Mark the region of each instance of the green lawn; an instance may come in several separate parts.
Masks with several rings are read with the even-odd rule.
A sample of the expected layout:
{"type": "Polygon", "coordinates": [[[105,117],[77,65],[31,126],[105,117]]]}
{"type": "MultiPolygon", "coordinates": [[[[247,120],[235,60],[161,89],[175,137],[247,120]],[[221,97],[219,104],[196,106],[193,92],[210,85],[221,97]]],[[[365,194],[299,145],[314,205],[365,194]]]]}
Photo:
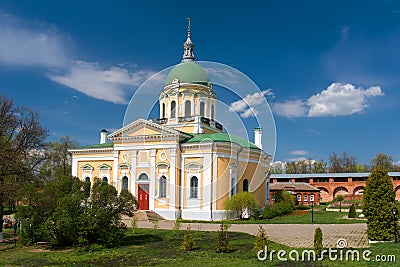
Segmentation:
{"type": "MultiPolygon", "coordinates": [[[[184,231],[173,231],[146,229],[137,229],[135,233],[129,229],[121,247],[110,249],[94,249],[90,251],[79,249],[74,249],[45,252],[34,252],[35,247],[23,247],[20,243],[17,247],[0,245],[0,266],[341,266],[346,263],[346,267],[357,266],[397,266],[397,263],[359,262],[345,262],[325,260],[321,262],[280,262],[275,256],[273,261],[259,262],[252,251],[254,240],[254,236],[242,233],[229,233],[230,246],[234,252],[224,254],[214,253],[214,248],[217,236],[216,232],[202,232],[194,231],[196,250],[189,252],[184,252],[181,247],[184,231]]],[[[379,254],[384,255],[395,255],[399,257],[400,244],[389,244],[378,244],[371,247],[372,253],[371,257],[379,254]]],[[[268,250],[283,250],[290,252],[291,248],[277,243],[271,242],[268,250]]]]}

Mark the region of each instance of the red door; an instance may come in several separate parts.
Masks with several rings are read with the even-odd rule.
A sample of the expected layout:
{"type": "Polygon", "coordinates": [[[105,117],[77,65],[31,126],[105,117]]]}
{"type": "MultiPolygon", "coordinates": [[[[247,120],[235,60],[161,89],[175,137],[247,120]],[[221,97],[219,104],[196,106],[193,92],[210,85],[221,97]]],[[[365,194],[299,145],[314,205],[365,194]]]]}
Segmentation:
{"type": "Polygon", "coordinates": [[[147,184],[141,184],[139,185],[138,186],[138,198],[139,210],[149,210],[149,185],[147,184]]]}

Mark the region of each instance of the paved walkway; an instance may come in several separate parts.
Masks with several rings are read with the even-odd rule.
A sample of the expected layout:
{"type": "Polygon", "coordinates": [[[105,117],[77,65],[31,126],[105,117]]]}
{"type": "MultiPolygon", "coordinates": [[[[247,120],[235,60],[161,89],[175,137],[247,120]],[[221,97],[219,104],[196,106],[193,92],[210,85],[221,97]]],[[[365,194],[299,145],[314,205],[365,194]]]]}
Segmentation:
{"type": "MultiPolygon", "coordinates": [[[[359,248],[369,247],[366,231],[367,227],[365,223],[361,223],[359,224],[264,224],[262,225],[270,239],[271,240],[292,247],[301,248],[299,247],[308,248],[313,247],[313,242],[314,232],[317,227],[321,227],[323,234],[323,241],[324,247],[337,247],[337,243],[339,239],[345,239],[341,242],[347,243],[346,247],[359,248]]],[[[242,232],[254,235],[257,234],[259,224],[232,224],[229,231],[236,232],[242,232]]],[[[192,230],[205,231],[219,231],[220,224],[197,223],[190,223],[192,230]]],[[[174,221],[159,221],[158,224],[159,228],[169,230],[173,229],[174,225],[174,221]]],[[[153,228],[154,226],[152,222],[142,221],[137,221],[137,228],[153,228]]],[[[186,229],[189,223],[182,223],[181,229],[186,229]]],[[[130,226],[129,222],[125,222],[130,226]]]]}

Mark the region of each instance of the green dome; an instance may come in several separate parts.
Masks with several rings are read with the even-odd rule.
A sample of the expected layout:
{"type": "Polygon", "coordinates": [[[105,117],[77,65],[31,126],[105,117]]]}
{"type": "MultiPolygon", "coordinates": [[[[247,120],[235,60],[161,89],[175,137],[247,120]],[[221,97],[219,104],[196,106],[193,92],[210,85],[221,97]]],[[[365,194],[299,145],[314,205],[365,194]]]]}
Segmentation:
{"type": "Polygon", "coordinates": [[[211,82],[206,72],[196,63],[192,61],[190,62],[183,62],[175,66],[169,73],[166,79],[165,85],[169,85],[172,84],[173,79],[177,78],[180,84],[181,83],[191,83],[200,84],[204,85],[209,86],[210,82],[211,82]]]}

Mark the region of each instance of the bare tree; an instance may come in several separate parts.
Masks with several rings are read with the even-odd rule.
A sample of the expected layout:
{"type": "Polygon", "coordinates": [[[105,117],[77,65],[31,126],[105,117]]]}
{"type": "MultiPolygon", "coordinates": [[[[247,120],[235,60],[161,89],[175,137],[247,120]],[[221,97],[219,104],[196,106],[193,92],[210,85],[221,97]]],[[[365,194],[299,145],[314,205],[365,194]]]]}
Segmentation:
{"type": "Polygon", "coordinates": [[[0,220],[0,242],[3,242],[3,223],[4,205],[9,203],[11,200],[16,198],[16,193],[21,184],[30,179],[33,175],[33,171],[41,164],[45,157],[43,152],[46,145],[45,140],[47,136],[47,131],[39,124],[39,114],[23,107],[15,107],[13,101],[5,98],[0,95],[0,220]]]}

